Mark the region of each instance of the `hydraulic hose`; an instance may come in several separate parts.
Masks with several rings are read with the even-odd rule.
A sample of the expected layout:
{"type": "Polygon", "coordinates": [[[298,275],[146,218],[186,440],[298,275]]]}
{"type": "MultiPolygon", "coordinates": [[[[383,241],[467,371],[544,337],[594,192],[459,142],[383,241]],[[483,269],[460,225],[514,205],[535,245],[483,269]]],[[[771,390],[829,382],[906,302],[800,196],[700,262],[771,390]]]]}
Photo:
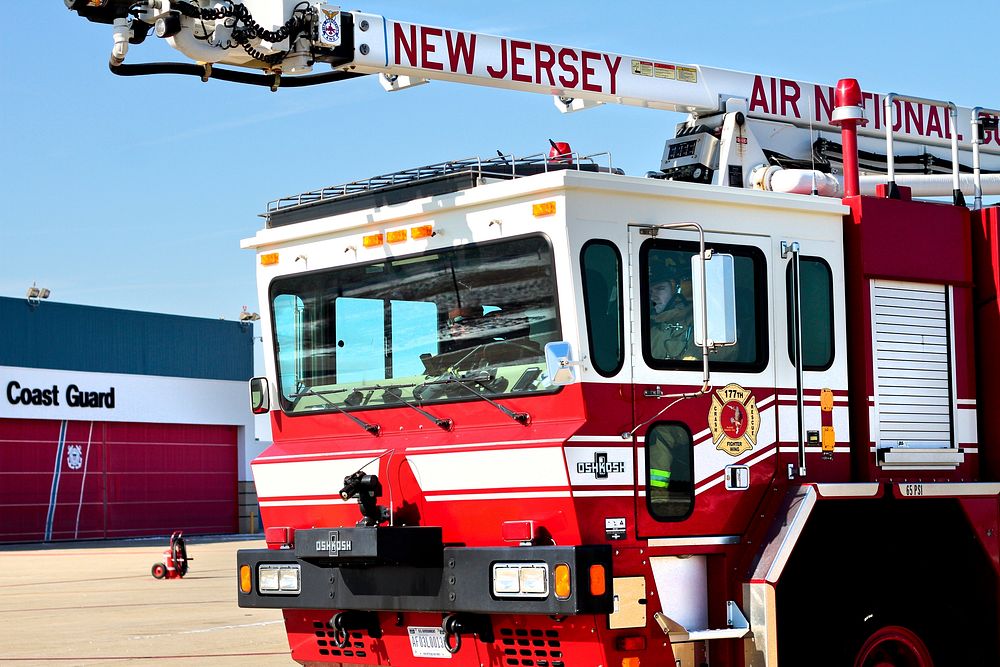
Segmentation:
{"type": "Polygon", "coordinates": [[[108,64],[112,73],[119,76],[137,76],[163,74],[173,74],[195,76],[205,81],[212,79],[265,87],[275,90],[279,88],[296,88],[336,82],[365,75],[353,72],[335,71],[318,74],[283,77],[279,74],[257,74],[197,64],[164,62],[135,64],[116,64],[112,62],[108,64]]]}

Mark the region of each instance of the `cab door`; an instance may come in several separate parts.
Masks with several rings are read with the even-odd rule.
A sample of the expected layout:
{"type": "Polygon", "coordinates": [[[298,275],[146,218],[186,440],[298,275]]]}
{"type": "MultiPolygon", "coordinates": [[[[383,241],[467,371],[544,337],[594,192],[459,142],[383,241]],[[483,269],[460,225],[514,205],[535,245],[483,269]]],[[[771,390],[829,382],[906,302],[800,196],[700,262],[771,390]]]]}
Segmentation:
{"type": "Polygon", "coordinates": [[[775,353],[772,342],[771,238],[763,236],[705,233],[706,247],[734,257],[737,316],[737,343],[709,354],[710,387],[704,387],[702,353],[694,338],[691,258],[699,251],[698,234],[693,232],[636,225],[629,229],[629,270],[634,421],[632,433],[636,456],[636,483],[635,516],[639,538],[710,535],[732,540],[743,531],[776,471],[775,353]]]}
{"type": "Polygon", "coordinates": [[[842,246],[837,242],[813,239],[801,233],[774,239],[772,245],[772,277],[776,299],[775,326],[775,356],[778,390],[778,433],[780,470],[790,479],[823,481],[849,481],[850,465],[847,393],[846,339],[844,290],[840,288],[844,283],[842,246]]]}

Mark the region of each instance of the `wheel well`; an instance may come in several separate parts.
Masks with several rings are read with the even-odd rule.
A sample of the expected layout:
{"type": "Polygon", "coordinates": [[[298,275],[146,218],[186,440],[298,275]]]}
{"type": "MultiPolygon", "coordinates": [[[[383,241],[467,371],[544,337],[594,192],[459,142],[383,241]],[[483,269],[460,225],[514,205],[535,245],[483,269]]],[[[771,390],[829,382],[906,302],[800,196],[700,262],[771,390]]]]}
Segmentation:
{"type": "Polygon", "coordinates": [[[776,587],[777,635],[781,664],[851,665],[855,650],[874,631],[886,624],[904,624],[922,636],[934,655],[936,666],[982,664],[1000,664],[997,642],[997,575],[956,499],[903,500],[889,497],[876,500],[820,500],[814,509],[792,553],[776,587]]]}

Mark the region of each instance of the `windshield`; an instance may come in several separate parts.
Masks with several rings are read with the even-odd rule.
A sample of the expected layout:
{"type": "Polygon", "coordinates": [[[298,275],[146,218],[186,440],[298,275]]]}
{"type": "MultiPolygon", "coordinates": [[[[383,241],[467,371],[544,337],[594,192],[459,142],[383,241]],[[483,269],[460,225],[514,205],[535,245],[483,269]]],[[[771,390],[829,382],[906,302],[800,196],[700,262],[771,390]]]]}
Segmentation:
{"type": "Polygon", "coordinates": [[[492,397],[552,390],[544,371],[544,344],[560,338],[551,250],[543,237],[533,236],[435,251],[420,255],[279,278],[270,286],[281,405],[289,413],[399,405],[403,401],[419,403],[476,398],[474,391],[492,397]]]}

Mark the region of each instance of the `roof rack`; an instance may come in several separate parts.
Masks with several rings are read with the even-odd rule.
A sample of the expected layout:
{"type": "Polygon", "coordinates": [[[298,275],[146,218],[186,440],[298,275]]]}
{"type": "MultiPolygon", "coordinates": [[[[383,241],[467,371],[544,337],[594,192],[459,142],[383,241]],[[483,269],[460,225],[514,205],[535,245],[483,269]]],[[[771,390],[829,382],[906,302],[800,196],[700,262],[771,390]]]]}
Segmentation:
{"type": "Polygon", "coordinates": [[[545,154],[518,157],[498,151],[498,156],[491,158],[467,158],[402,170],[278,199],[268,203],[264,216],[268,227],[276,227],[326,216],[408,201],[423,197],[444,194],[480,185],[492,180],[509,180],[557,170],[572,170],[624,174],[622,170],[612,168],[610,152],[582,155],[575,153],[552,160],[545,154]],[[599,158],[606,159],[607,167],[597,163],[599,158]]]}

